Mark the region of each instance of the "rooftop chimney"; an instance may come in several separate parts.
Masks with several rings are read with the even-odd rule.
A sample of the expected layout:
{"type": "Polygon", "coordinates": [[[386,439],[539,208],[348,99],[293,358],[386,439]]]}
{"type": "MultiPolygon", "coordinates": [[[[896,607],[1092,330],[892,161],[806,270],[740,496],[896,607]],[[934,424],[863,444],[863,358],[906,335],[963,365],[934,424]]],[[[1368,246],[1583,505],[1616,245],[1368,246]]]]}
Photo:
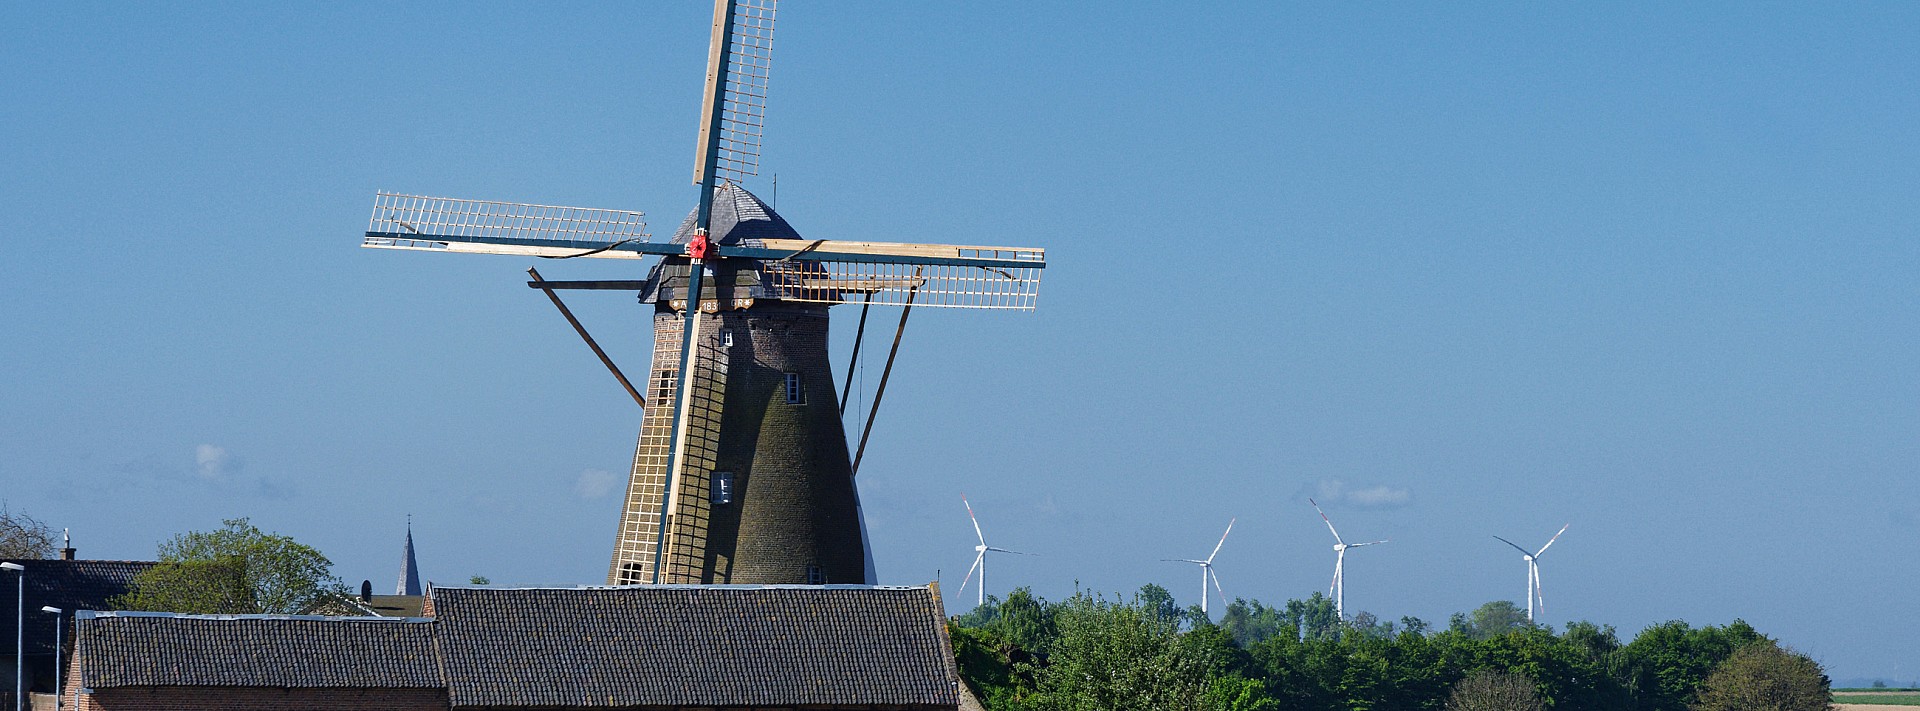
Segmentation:
{"type": "Polygon", "coordinates": [[[363,580],[360,590],[360,601],[370,603],[372,594],[372,586],[370,580],[363,580]]]}
{"type": "Polygon", "coordinates": [[[63,546],[60,551],[62,560],[75,560],[76,550],[71,546],[70,537],[70,529],[63,529],[63,546]]]}

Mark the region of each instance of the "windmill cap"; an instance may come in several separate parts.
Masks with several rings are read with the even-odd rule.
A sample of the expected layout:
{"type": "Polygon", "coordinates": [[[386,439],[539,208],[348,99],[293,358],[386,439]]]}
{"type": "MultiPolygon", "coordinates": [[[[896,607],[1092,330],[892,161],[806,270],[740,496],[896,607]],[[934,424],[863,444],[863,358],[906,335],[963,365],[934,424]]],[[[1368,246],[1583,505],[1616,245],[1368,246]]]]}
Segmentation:
{"type": "MultiPolygon", "coordinates": [[[[801,239],[800,235],[768,205],[743,187],[735,184],[716,186],[708,238],[716,244],[731,246],[753,246],[747,243],[763,239],[801,239]]],[[[687,244],[691,238],[697,221],[698,207],[689,213],[675,233],[671,242],[675,244],[687,244]]]]}
{"type": "MultiPolygon", "coordinates": [[[[763,239],[801,240],[799,234],[769,206],[743,187],[729,183],[715,188],[708,239],[720,246],[764,247],[763,239]]],[[[731,264],[717,265],[722,277],[703,286],[704,298],[713,299],[723,288],[729,290],[733,299],[778,300],[786,296],[792,275],[769,273],[760,260],[721,260],[731,264]]],[[[688,267],[685,258],[669,257],[655,263],[639,296],[641,303],[657,303],[664,300],[684,299],[688,267]]],[[[697,209],[686,217],[672,239],[672,244],[687,244],[693,235],[697,221],[697,209]]],[[[809,264],[804,260],[796,260],[790,264],[809,264]]]]}

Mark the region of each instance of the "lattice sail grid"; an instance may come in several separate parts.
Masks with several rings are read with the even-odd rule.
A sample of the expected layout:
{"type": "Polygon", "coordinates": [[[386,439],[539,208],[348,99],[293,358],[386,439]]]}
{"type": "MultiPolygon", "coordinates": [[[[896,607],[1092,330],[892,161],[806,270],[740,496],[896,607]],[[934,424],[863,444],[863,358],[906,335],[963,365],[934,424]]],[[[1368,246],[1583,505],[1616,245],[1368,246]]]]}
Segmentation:
{"type": "Polygon", "coordinates": [[[765,262],[762,266],[764,276],[782,292],[782,299],[825,303],[870,303],[899,305],[911,302],[914,306],[1031,310],[1036,306],[1042,268],[1034,267],[982,267],[974,266],[794,260],[765,262]]]}
{"type": "Polygon", "coordinates": [[[726,89],[724,93],[716,169],[719,175],[735,181],[757,174],[762,145],[770,70],[776,0],[738,0],[732,25],[726,89]]]}
{"type": "Polygon", "coordinates": [[[582,248],[594,248],[617,242],[649,242],[644,213],[633,211],[445,198],[379,192],[376,197],[368,228],[369,233],[395,235],[391,237],[368,237],[367,242],[411,242],[410,235],[420,235],[423,240],[446,237],[529,239],[567,242],[582,248]]]}

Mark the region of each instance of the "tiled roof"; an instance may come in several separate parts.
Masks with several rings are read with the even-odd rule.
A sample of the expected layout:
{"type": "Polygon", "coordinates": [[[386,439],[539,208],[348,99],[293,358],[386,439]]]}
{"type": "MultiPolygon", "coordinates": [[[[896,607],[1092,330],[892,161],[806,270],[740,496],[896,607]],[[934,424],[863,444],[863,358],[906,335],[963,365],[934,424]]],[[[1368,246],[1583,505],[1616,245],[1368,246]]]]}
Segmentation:
{"type": "Polygon", "coordinates": [[[583,707],[660,706],[955,705],[959,694],[942,612],[932,589],[841,586],[638,586],[610,588],[554,589],[433,588],[431,594],[453,706],[560,706],[583,707]]]}
{"type": "MultiPolygon", "coordinates": [[[[801,240],[797,231],[768,205],[741,186],[729,184],[716,187],[710,223],[710,238],[718,245],[760,247],[764,239],[801,240]]],[[[653,303],[663,299],[684,298],[685,280],[688,270],[685,261],[664,259],[654,263],[639,299],[643,303],[653,303]]],[[[762,261],[733,263],[738,273],[721,275],[740,289],[742,296],[758,299],[779,298],[786,292],[776,284],[781,280],[762,270],[762,261]]],[[[697,207],[681,224],[671,242],[675,244],[686,244],[694,233],[697,220],[697,207]]],[[[704,291],[715,288],[711,279],[704,291]]],[[[807,260],[799,260],[794,264],[805,264],[807,260]]]]}
{"type": "MultiPolygon", "coordinates": [[[[62,609],[66,618],[71,619],[76,610],[108,610],[107,600],[127,592],[135,575],[156,564],[149,561],[63,560],[17,559],[8,561],[25,566],[26,649],[29,655],[51,653],[55,635],[54,615],[38,612],[42,606],[51,606],[62,609]]],[[[10,611],[0,617],[0,640],[6,640],[4,654],[11,654],[17,616],[10,611]]],[[[12,573],[0,573],[0,599],[6,602],[5,608],[14,607],[16,582],[12,573]]]]}
{"type": "Polygon", "coordinates": [[[140,686],[281,687],[290,688],[444,688],[434,648],[433,622],[421,619],[264,616],[173,615],[162,613],[110,613],[81,616],[77,623],[77,652],[84,670],[83,686],[94,688],[140,686]]]}
{"type": "MultiPolygon", "coordinates": [[[[717,244],[732,245],[752,244],[757,239],[801,239],[800,235],[768,205],[741,186],[729,184],[716,187],[711,216],[709,238],[717,244]]],[[[695,230],[698,209],[694,208],[683,221],[670,242],[676,244],[687,244],[695,230]]]]}

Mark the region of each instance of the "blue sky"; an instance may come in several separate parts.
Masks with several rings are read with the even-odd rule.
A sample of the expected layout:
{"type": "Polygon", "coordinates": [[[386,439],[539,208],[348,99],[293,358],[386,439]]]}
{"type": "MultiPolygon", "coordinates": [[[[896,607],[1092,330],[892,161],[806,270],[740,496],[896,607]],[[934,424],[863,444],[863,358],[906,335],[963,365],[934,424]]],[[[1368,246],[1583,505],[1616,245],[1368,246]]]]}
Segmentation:
{"type": "MultiPolygon", "coordinates": [[[[960,493],[970,496],[992,543],[1044,555],[994,561],[993,592],[1024,583],[1049,598],[1158,582],[1192,603],[1193,571],[1158,559],[1204,555],[1231,516],[1240,520],[1216,563],[1228,594],[1276,602],[1326,589],[1333,557],[1310,495],[1353,537],[1394,539],[1349,556],[1348,609],[1432,619],[1524,593],[1524,564],[1492,534],[1533,545],[1573,523],[1542,564],[1550,623],[1591,618],[1630,633],[1666,618],[1718,624],[1740,617],[1825,662],[1836,677],[1920,678],[1913,558],[1920,538],[1920,245],[1915,239],[1920,171],[1920,8],[1894,3],[1586,6],[1368,4],[940,3],[786,2],[779,20],[764,173],[779,173],[778,209],[807,237],[1046,246],[1051,260],[1037,313],[916,312],[860,479],[883,583],[958,582],[973,553],[960,493]]],[[[686,214],[709,3],[635,4],[7,4],[0,7],[0,330],[0,491],[10,506],[72,530],[84,556],[141,559],[164,537],[238,515],[318,546],[348,579],[391,584],[409,512],[427,579],[531,584],[599,583],[603,577],[639,413],[509,258],[376,252],[357,248],[374,190],[648,210],[659,234],[686,214]]],[[[629,372],[648,359],[647,312],[620,295],[580,293],[569,302],[629,372]]],[[[632,264],[539,263],[547,278],[639,278],[632,264]]],[[[875,353],[854,385],[869,398],[882,362],[875,353]]],[[[854,314],[844,312],[835,337],[844,359],[854,314]]]]}

